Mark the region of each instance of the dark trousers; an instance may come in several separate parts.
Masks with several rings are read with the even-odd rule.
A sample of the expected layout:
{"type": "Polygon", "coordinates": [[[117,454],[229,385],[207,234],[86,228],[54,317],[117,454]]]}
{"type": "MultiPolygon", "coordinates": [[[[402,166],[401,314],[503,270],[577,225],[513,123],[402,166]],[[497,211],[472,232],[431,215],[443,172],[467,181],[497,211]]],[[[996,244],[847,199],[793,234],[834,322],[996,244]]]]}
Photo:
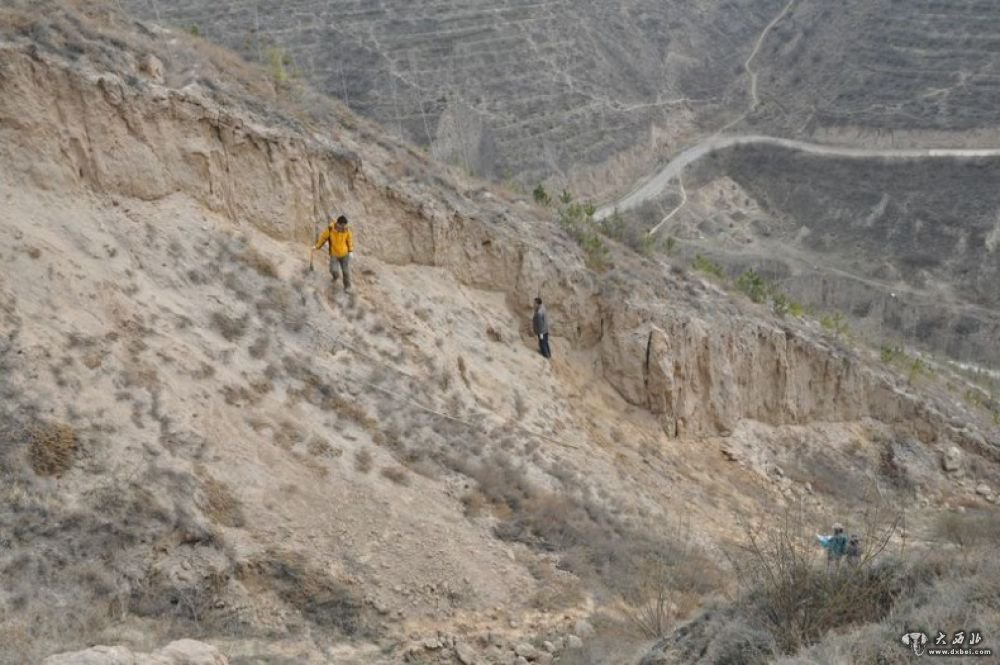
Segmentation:
{"type": "Polygon", "coordinates": [[[538,336],[539,342],[539,350],[542,355],[547,359],[551,359],[551,352],[549,344],[549,336],[548,332],[538,336]]]}
{"type": "Polygon", "coordinates": [[[333,281],[337,282],[340,272],[342,272],[345,289],[351,289],[350,260],[350,254],[340,257],[330,256],[329,268],[333,281]]]}

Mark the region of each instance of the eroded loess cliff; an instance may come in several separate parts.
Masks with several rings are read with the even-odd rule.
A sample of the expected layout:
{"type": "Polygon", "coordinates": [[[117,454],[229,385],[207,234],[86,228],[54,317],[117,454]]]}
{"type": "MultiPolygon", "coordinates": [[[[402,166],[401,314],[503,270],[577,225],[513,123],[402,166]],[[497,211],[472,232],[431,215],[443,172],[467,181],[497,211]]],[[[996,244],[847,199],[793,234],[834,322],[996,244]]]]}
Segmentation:
{"type": "Polygon", "coordinates": [[[281,240],[307,242],[325,211],[342,210],[370,221],[357,230],[364,251],[390,263],[442,266],[468,286],[503,292],[515,308],[544,292],[562,323],[558,334],[584,349],[597,343],[606,376],[628,401],[662,416],[666,432],[676,437],[728,433],[745,417],[774,425],[873,418],[888,423],[930,421],[922,429],[935,430],[943,421],[919,406],[920,398],[902,393],[885,374],[870,369],[856,356],[787,325],[750,321],[741,316],[720,320],[656,302],[670,297],[676,283],[646,294],[649,300],[621,297],[630,286],[600,289],[597,276],[584,269],[578,252],[535,218],[537,212],[502,202],[483,189],[466,199],[456,191],[430,194],[420,183],[393,178],[382,165],[413,156],[382,147],[268,127],[239,110],[222,108],[192,88],[174,91],[151,82],[131,87],[116,73],[81,75],[8,46],[0,72],[6,93],[0,104],[1,121],[9,138],[25,149],[10,154],[32,157],[22,166],[41,187],[55,189],[85,185],[100,191],[152,201],[182,191],[212,210],[281,240]]]}

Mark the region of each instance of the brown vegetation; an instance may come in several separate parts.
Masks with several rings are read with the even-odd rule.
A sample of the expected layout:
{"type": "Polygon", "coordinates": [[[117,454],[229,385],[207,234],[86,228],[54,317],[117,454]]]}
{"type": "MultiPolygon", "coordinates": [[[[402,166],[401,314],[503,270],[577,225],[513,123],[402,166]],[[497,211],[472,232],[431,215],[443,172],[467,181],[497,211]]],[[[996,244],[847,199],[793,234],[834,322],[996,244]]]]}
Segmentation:
{"type": "Polygon", "coordinates": [[[79,445],[78,437],[75,429],[65,423],[36,423],[26,428],[24,434],[29,444],[30,463],[35,473],[44,476],[60,475],[71,468],[79,445]]]}

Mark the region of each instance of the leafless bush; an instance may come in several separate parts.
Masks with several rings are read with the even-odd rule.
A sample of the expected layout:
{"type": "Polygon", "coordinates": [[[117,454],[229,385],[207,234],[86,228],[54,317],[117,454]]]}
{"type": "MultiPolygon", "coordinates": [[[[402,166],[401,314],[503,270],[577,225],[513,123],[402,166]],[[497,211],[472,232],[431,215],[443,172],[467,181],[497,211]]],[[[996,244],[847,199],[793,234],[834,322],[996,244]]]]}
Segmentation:
{"type": "Polygon", "coordinates": [[[984,545],[994,551],[1000,546],[1000,522],[985,512],[976,511],[968,513],[943,512],[937,518],[934,525],[934,534],[939,539],[953,544],[964,550],[970,550],[984,545]]]}
{"type": "Polygon", "coordinates": [[[812,530],[805,526],[809,521],[801,510],[788,512],[781,520],[765,530],[746,529],[745,542],[737,556],[731,558],[738,579],[744,588],[744,610],[753,622],[759,622],[768,628],[783,652],[794,653],[803,646],[814,643],[829,631],[843,626],[877,621],[890,610],[898,588],[899,566],[879,561],[891,538],[902,528],[902,516],[892,513],[885,520],[881,506],[868,515],[864,554],[855,565],[837,560],[832,564],[819,561],[818,549],[812,530]]]}
{"type": "Polygon", "coordinates": [[[216,372],[216,368],[208,363],[202,362],[197,369],[191,372],[192,379],[204,380],[213,377],[216,372]]]}
{"type": "Polygon", "coordinates": [[[270,346],[270,337],[266,334],[260,334],[248,348],[248,351],[251,357],[259,360],[265,356],[270,346]]]}
{"type": "Polygon", "coordinates": [[[78,436],[75,429],[65,423],[36,423],[27,427],[23,433],[29,444],[29,453],[31,465],[35,473],[44,476],[51,476],[63,473],[71,468],[79,445],[78,436]]]}
{"type": "Polygon", "coordinates": [[[515,391],[514,402],[515,411],[518,421],[522,420],[528,414],[528,408],[520,391],[515,391]]]}
{"type": "Polygon", "coordinates": [[[457,364],[461,378],[463,382],[467,388],[471,389],[471,385],[466,364],[464,357],[460,355],[457,360],[457,364]]]}
{"type": "Polygon", "coordinates": [[[318,457],[339,457],[343,452],[341,449],[332,447],[329,442],[318,437],[312,437],[308,444],[308,452],[312,455],[318,457]]]}
{"type": "Polygon", "coordinates": [[[640,565],[641,584],[637,584],[623,594],[626,605],[624,611],[632,625],[644,636],[653,639],[657,639],[665,635],[671,616],[670,608],[671,598],[671,579],[669,563],[658,553],[640,565]]]}
{"type": "Polygon", "coordinates": [[[204,502],[203,511],[213,522],[225,526],[241,528],[246,522],[241,503],[233,494],[228,485],[203,472],[201,480],[201,488],[204,495],[204,502]]]}
{"type": "Polygon", "coordinates": [[[397,466],[393,467],[384,467],[381,471],[381,475],[382,475],[396,484],[406,486],[410,484],[410,478],[405,468],[397,466]]]}
{"type": "Polygon", "coordinates": [[[256,303],[256,307],[259,314],[263,319],[273,324],[280,324],[293,333],[301,331],[307,320],[308,314],[301,297],[297,295],[295,290],[284,284],[280,283],[266,286],[256,303]]]}
{"type": "Polygon", "coordinates": [[[214,328],[229,342],[233,342],[239,339],[245,334],[249,320],[249,316],[245,315],[237,318],[227,316],[226,314],[216,311],[211,316],[211,322],[214,328]]]}
{"type": "Polygon", "coordinates": [[[271,279],[278,279],[279,275],[276,267],[272,261],[258,250],[251,246],[247,246],[238,256],[239,260],[262,276],[271,279]]]}
{"type": "Polygon", "coordinates": [[[365,474],[369,473],[373,467],[373,457],[370,451],[366,448],[362,448],[355,453],[354,468],[359,472],[365,474]]]}
{"type": "Polygon", "coordinates": [[[335,630],[345,636],[371,639],[379,636],[379,626],[366,609],[363,602],[349,586],[332,577],[323,569],[309,565],[301,555],[288,552],[272,551],[260,559],[249,564],[240,571],[239,577],[244,584],[252,588],[261,586],[271,589],[285,602],[300,612],[302,616],[317,626],[335,630]]]}

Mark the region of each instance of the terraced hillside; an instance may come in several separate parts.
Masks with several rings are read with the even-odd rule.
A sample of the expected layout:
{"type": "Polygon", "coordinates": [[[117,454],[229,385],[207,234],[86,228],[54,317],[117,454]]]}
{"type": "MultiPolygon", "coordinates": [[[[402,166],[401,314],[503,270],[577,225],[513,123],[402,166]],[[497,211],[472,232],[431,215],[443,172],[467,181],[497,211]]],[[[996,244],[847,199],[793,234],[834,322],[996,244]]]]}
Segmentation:
{"type": "Polygon", "coordinates": [[[299,72],[331,94],[400,135],[431,148],[434,155],[482,176],[516,177],[529,185],[549,175],[585,170],[637,145],[653,147],[696,133],[700,122],[711,130],[742,109],[745,96],[742,65],[763,27],[784,7],[785,0],[712,0],[691,5],[647,0],[610,1],[468,0],[291,0],[280,3],[191,0],[172,2],[129,0],[124,4],[140,16],[196,31],[242,52],[245,56],[299,72]]]}
{"type": "Polygon", "coordinates": [[[982,130],[994,128],[1000,121],[1000,4],[989,0],[965,0],[947,3],[930,0],[849,0],[837,3],[814,0],[800,0],[786,18],[780,22],[755,62],[760,74],[761,105],[754,119],[755,124],[785,133],[803,133],[817,135],[857,128],[885,131],[919,131],[925,135],[896,137],[913,142],[943,141],[954,144],[962,142],[955,132],[975,132],[965,141],[983,139],[982,130]]]}
{"type": "MultiPolygon", "coordinates": [[[[1000,297],[995,286],[1000,274],[1000,201],[994,184],[1000,172],[1000,159],[984,157],[959,159],[899,158],[894,160],[813,154],[773,145],[740,145],[716,151],[685,173],[685,203],[659,228],[658,237],[680,240],[689,254],[702,253],[727,266],[733,275],[751,267],[778,283],[792,297],[823,312],[850,314],[869,340],[881,343],[897,338],[960,361],[998,367],[1000,358],[995,341],[1000,333],[1000,297]]],[[[664,215],[656,203],[631,219],[642,228],[652,228],[664,215]]]]}

